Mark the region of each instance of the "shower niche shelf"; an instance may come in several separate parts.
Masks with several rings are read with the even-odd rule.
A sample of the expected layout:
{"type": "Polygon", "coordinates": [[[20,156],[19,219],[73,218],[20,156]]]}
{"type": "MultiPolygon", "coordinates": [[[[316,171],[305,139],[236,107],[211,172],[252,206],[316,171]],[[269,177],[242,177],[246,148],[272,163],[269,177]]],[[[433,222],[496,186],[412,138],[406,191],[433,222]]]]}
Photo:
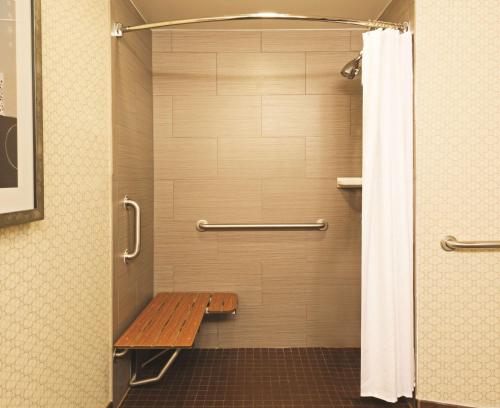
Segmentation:
{"type": "Polygon", "coordinates": [[[362,178],[360,177],[341,177],[337,178],[337,188],[342,189],[361,189],[362,187],[362,178]]]}

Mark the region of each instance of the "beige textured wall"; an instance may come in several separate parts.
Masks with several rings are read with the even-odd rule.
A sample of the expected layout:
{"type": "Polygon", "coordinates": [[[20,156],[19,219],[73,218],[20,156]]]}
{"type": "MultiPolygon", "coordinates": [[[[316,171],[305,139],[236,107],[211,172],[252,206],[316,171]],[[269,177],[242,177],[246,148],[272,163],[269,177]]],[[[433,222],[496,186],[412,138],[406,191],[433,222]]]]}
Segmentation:
{"type": "MultiPolygon", "coordinates": [[[[153,221],[154,199],[153,150],[153,114],[151,54],[152,50],[151,31],[143,31],[112,40],[113,122],[113,272],[114,279],[113,290],[113,336],[115,340],[119,337],[150,299],[153,293],[153,221]],[[138,202],[141,207],[142,225],[141,231],[142,243],[140,255],[125,265],[121,256],[125,248],[133,248],[134,226],[133,210],[126,211],[121,203],[125,195],[138,202]]],[[[144,23],[128,0],[111,0],[111,21],[118,21],[125,25],[134,25],[144,23]]],[[[130,372],[128,357],[114,361],[114,402],[119,403],[128,387],[130,372]]]]}
{"type": "Polygon", "coordinates": [[[500,407],[500,253],[496,251],[466,251],[449,253],[440,249],[439,240],[446,235],[453,235],[462,240],[500,240],[499,204],[500,200],[500,110],[499,106],[500,84],[495,77],[500,65],[500,3],[496,0],[464,0],[446,1],[416,0],[415,76],[416,116],[416,261],[417,351],[417,397],[421,399],[478,407],[500,407]]]}
{"type": "Polygon", "coordinates": [[[20,408],[45,407],[104,407],[110,399],[111,298],[111,262],[110,209],[111,187],[110,145],[111,137],[110,114],[110,63],[108,3],[96,0],[80,1],[42,0],[45,191],[45,220],[31,224],[0,229],[0,406],[20,408]]]}
{"type": "Polygon", "coordinates": [[[359,346],[360,329],[360,191],[341,191],[336,188],[336,177],[361,175],[361,89],[359,81],[348,81],[340,76],[340,68],[357,54],[360,46],[360,32],[340,30],[318,31],[179,31],[156,31],[153,36],[155,130],[155,291],[220,290],[237,292],[240,298],[239,314],[235,318],[213,319],[204,323],[197,345],[206,347],[359,346]],[[328,232],[289,231],[281,232],[196,232],[195,223],[199,218],[221,223],[242,222],[312,222],[323,217],[331,223],[328,232]]]}

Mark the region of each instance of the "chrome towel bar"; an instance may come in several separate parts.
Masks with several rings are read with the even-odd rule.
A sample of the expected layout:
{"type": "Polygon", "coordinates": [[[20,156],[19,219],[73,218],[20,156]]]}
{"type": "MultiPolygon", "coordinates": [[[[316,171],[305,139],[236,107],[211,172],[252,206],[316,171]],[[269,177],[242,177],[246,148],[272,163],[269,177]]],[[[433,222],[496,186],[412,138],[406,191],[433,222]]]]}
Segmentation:
{"type": "Polygon", "coordinates": [[[441,241],[441,246],[443,250],[448,251],[453,251],[456,249],[477,249],[500,248],[500,241],[459,241],[453,236],[446,236],[441,241]]]}
{"type": "Polygon", "coordinates": [[[129,199],[128,196],[125,196],[122,202],[126,210],[130,206],[134,208],[135,214],[135,240],[134,249],[132,253],[128,253],[130,252],[126,248],[122,255],[124,262],[127,263],[127,261],[133,259],[137,257],[140,251],[141,245],[141,212],[140,207],[137,202],[129,199]]]}
{"type": "Polygon", "coordinates": [[[196,224],[196,229],[201,232],[212,230],[291,230],[295,229],[318,230],[323,231],[328,229],[328,222],[320,218],[316,223],[312,223],[272,224],[210,224],[205,220],[199,220],[196,224]]]}

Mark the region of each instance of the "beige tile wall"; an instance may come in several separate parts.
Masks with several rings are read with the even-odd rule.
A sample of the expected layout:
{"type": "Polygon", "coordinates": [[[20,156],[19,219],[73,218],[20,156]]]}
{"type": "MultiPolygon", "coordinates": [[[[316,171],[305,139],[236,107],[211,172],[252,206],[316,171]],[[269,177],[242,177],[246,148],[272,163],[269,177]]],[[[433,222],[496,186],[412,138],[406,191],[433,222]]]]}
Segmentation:
{"type": "Polygon", "coordinates": [[[361,88],[359,80],[351,82],[341,77],[338,71],[360,48],[359,33],[343,30],[267,31],[154,31],[153,39],[155,190],[155,290],[221,290],[237,292],[240,298],[240,311],[236,317],[211,319],[203,325],[197,345],[205,347],[359,346],[360,292],[360,191],[339,191],[336,186],[337,176],[359,176],[361,171],[361,88]],[[240,222],[311,222],[323,217],[331,223],[328,232],[196,232],[194,223],[200,219],[223,223],[240,222]]]}
{"type": "Polygon", "coordinates": [[[415,0],[392,0],[387,6],[380,18],[380,19],[384,21],[397,22],[409,22],[413,33],[414,31],[415,21],[415,17],[414,13],[415,9],[415,0]]]}
{"type": "MultiPolygon", "coordinates": [[[[112,106],[113,118],[113,275],[114,279],[113,300],[113,338],[117,339],[150,299],[153,293],[153,221],[154,199],[153,150],[153,109],[152,66],[151,58],[152,48],[151,34],[147,31],[112,40],[112,72],[113,94],[112,106]],[[126,211],[121,203],[125,194],[140,204],[142,215],[142,243],[140,255],[126,265],[121,256],[125,248],[133,247],[134,223],[132,210],[126,211]]],[[[111,5],[112,21],[119,21],[127,25],[141,24],[142,20],[129,1],[112,0],[111,5]]],[[[114,402],[119,403],[128,387],[129,373],[129,362],[127,358],[114,360],[114,402]]],[[[162,129],[165,125],[160,121],[157,126],[162,129]]]]}

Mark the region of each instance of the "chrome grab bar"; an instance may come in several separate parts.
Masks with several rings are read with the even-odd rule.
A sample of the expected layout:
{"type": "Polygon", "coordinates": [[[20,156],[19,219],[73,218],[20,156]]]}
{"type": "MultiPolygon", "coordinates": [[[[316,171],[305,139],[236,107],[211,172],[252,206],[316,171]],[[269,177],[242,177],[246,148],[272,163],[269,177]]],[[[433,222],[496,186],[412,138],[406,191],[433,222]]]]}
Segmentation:
{"type": "Polygon", "coordinates": [[[199,220],[196,224],[196,229],[201,232],[212,230],[271,230],[308,229],[324,231],[328,229],[328,222],[320,218],[316,223],[306,223],[284,224],[210,224],[205,220],[199,220]]]}
{"type": "Polygon", "coordinates": [[[125,263],[129,260],[131,260],[137,257],[140,251],[141,245],[141,212],[140,207],[137,202],[129,199],[128,196],[125,196],[122,202],[124,206],[124,208],[128,210],[129,205],[134,208],[135,216],[135,241],[133,253],[129,253],[128,249],[125,250],[122,256],[125,263]]]}
{"type": "Polygon", "coordinates": [[[500,241],[459,241],[453,236],[446,236],[441,241],[441,246],[443,250],[448,251],[453,251],[456,249],[479,249],[496,248],[500,248],[500,241]]]}

